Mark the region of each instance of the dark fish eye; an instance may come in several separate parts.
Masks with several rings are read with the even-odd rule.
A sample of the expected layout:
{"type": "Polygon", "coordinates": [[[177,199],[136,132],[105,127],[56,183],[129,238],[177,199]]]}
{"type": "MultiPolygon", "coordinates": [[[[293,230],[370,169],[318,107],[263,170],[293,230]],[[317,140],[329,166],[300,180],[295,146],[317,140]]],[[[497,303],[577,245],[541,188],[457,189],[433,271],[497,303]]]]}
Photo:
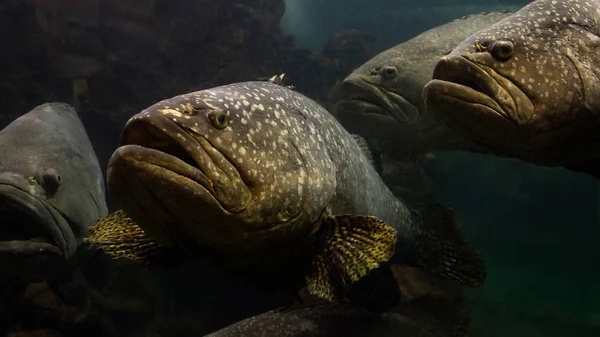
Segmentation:
{"type": "Polygon", "coordinates": [[[41,179],[42,177],[43,187],[49,192],[54,192],[57,190],[61,183],[61,178],[60,174],[54,169],[50,168],[43,173],[41,179]]]}
{"type": "Polygon", "coordinates": [[[514,52],[514,46],[512,42],[508,41],[498,41],[493,45],[492,52],[493,57],[500,61],[505,61],[509,59],[513,56],[514,52]]]}
{"type": "Polygon", "coordinates": [[[388,78],[392,78],[396,76],[398,72],[397,68],[393,66],[387,66],[383,68],[382,67],[381,73],[384,77],[388,78]]]}
{"type": "Polygon", "coordinates": [[[225,112],[221,111],[215,111],[217,112],[212,112],[208,114],[208,116],[209,120],[214,127],[218,129],[224,129],[228,124],[228,118],[225,112]]]}

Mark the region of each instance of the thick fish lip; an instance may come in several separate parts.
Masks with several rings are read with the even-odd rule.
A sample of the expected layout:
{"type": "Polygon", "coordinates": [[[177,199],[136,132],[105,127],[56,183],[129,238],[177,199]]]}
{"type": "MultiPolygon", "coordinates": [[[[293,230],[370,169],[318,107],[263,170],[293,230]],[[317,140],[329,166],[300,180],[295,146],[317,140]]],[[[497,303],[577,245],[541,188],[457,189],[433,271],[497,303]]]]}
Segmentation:
{"type": "Polygon", "coordinates": [[[165,116],[162,112],[156,113],[144,113],[131,119],[124,128],[121,139],[121,145],[138,145],[148,149],[156,150],[163,153],[138,157],[140,160],[149,162],[153,160],[155,165],[165,168],[191,179],[205,188],[224,210],[230,213],[239,213],[246,209],[251,203],[251,195],[245,181],[239,176],[239,172],[229,159],[210,143],[207,139],[178,121],[165,116]],[[152,156],[159,156],[152,160],[152,156]]]}
{"type": "Polygon", "coordinates": [[[183,144],[181,140],[190,140],[190,136],[176,125],[168,120],[158,126],[141,119],[127,124],[122,134],[121,145],[116,151],[120,156],[112,155],[108,164],[109,169],[121,156],[149,163],[170,171],[178,175],[186,177],[204,187],[212,196],[216,198],[213,182],[202,169],[203,164],[200,160],[207,161],[211,158],[199,147],[192,148],[183,144]],[[168,133],[178,135],[182,138],[172,137],[168,133]]]}
{"type": "MultiPolygon", "coordinates": [[[[68,228],[61,228],[69,224],[63,219],[57,219],[62,216],[49,205],[43,202],[26,192],[14,186],[0,182],[0,213],[5,212],[16,212],[23,215],[22,219],[32,221],[35,227],[29,228],[24,231],[18,231],[17,234],[31,235],[31,239],[5,240],[0,239],[0,254],[7,254],[27,256],[48,254],[51,255],[62,256],[66,258],[70,257],[73,253],[70,248],[65,237],[64,232],[68,228]],[[38,240],[37,235],[42,235],[43,240],[38,240]],[[28,233],[32,232],[36,234],[28,233]]],[[[11,226],[11,223],[2,223],[0,226],[11,226]]],[[[0,235],[4,231],[0,230],[0,235]]]]}
{"type": "Polygon", "coordinates": [[[124,158],[131,159],[150,164],[167,170],[173,173],[187,178],[197,183],[204,188],[214,196],[214,190],[211,183],[201,170],[176,156],[157,149],[135,144],[127,144],[119,147],[111,157],[107,166],[109,170],[124,158]]]}
{"type": "Polygon", "coordinates": [[[424,88],[423,95],[427,104],[434,107],[438,117],[449,118],[451,113],[455,117],[464,116],[465,122],[472,119],[489,116],[493,118],[500,117],[508,121],[515,123],[527,124],[533,117],[533,108],[529,99],[519,87],[490,67],[470,59],[468,55],[456,55],[440,58],[434,69],[432,79],[424,88]]]}
{"type": "Polygon", "coordinates": [[[347,77],[336,90],[335,98],[338,98],[335,109],[342,119],[345,113],[353,113],[376,114],[386,116],[401,124],[410,125],[416,122],[420,114],[418,108],[409,102],[402,96],[394,92],[373,84],[358,77],[347,77]]]}

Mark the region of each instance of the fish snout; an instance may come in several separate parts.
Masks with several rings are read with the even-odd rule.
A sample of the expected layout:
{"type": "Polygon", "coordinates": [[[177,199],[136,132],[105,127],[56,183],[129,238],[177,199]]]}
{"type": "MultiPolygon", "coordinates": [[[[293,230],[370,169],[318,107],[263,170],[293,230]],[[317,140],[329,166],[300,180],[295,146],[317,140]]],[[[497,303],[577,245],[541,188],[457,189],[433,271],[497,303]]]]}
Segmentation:
{"type": "Polygon", "coordinates": [[[332,98],[336,101],[347,99],[351,99],[355,97],[362,97],[361,93],[364,89],[364,85],[360,83],[365,81],[358,75],[351,74],[342,81],[337,83],[334,87],[332,94],[332,98]]]}
{"type": "Polygon", "coordinates": [[[0,185],[8,185],[23,191],[32,191],[32,186],[37,182],[37,178],[33,175],[29,176],[25,176],[21,174],[10,172],[5,172],[0,175],[0,185]]]}
{"type": "Polygon", "coordinates": [[[0,253],[6,253],[14,255],[30,256],[35,255],[56,255],[68,259],[75,253],[76,243],[73,233],[69,228],[69,224],[58,211],[49,202],[37,197],[29,192],[14,185],[5,183],[7,177],[3,177],[0,187],[0,253]]]}

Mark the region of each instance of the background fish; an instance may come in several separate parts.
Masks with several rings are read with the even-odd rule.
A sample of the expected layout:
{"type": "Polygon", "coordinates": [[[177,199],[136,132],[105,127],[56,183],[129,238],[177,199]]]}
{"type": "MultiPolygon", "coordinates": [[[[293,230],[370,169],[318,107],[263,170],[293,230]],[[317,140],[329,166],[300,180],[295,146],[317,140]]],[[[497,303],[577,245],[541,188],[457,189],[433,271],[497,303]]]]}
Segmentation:
{"type": "Polygon", "coordinates": [[[434,150],[448,150],[468,148],[473,145],[463,140],[451,130],[440,124],[426,109],[422,97],[422,89],[430,79],[435,65],[439,58],[448,53],[463,40],[473,33],[489,26],[510,15],[510,12],[493,12],[470,15],[431,29],[377,55],[350,74],[337,88],[334,95],[337,101],[334,112],[341,122],[350,132],[359,134],[367,138],[372,146],[376,146],[389,156],[402,159],[409,155],[423,153],[434,150]]]}
{"type": "Polygon", "coordinates": [[[227,265],[246,265],[263,280],[268,273],[282,276],[305,275],[311,294],[330,299],[391,257],[396,242],[396,256],[390,260],[411,264],[471,286],[481,285],[484,277],[483,263],[478,253],[473,250],[457,227],[452,210],[440,205],[410,208],[390,192],[375,170],[359,144],[325,109],[303,95],[276,84],[265,82],[242,82],[182,95],[159,102],[131,118],[123,130],[121,146],[112,157],[107,174],[109,189],[125,212],[120,211],[94,225],[89,239],[115,257],[128,257],[149,265],[166,254],[172,259],[173,248],[191,256],[209,255],[227,265]]]}
{"type": "Polygon", "coordinates": [[[59,103],[48,103],[37,107],[28,113],[18,118],[0,132],[0,273],[26,281],[45,280],[64,273],[69,268],[77,250],[90,225],[108,213],[105,198],[104,182],[97,158],[78,115],[70,105],[59,103]]]}
{"type": "Polygon", "coordinates": [[[597,148],[600,144],[598,135],[600,106],[599,66],[600,62],[600,1],[556,0],[539,0],[527,5],[515,14],[467,38],[436,65],[432,81],[425,86],[424,93],[428,106],[433,108],[441,121],[464,137],[482,145],[481,151],[507,157],[513,157],[535,164],[553,166],[563,166],[600,176],[597,148]]]}
{"type": "Polygon", "coordinates": [[[388,313],[381,315],[371,313],[357,306],[353,306],[345,303],[312,305],[273,310],[241,321],[208,335],[204,337],[226,337],[243,336],[248,337],[269,336],[292,337],[383,337],[388,336],[417,337],[462,337],[466,335],[467,320],[462,317],[457,312],[456,319],[457,325],[445,328],[434,328],[409,315],[403,315],[396,313],[388,313]],[[462,320],[462,324],[458,323],[462,320]]]}

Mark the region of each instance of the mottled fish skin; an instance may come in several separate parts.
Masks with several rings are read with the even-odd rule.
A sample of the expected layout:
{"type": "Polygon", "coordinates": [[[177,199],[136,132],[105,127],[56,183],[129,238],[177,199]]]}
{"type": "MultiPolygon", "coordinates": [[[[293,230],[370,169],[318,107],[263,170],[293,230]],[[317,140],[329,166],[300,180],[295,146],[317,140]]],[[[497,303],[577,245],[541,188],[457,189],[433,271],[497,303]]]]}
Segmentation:
{"type": "Polygon", "coordinates": [[[470,35],[495,23],[511,14],[510,12],[489,12],[467,16],[428,30],[375,56],[353,72],[336,89],[335,95],[337,102],[334,113],[351,133],[356,133],[378,144],[384,153],[392,157],[403,159],[407,154],[422,153],[434,150],[453,150],[474,147],[451,130],[440,124],[426,108],[422,96],[423,87],[431,80],[431,75],[437,61],[470,35]]]}
{"type": "Polygon", "coordinates": [[[390,313],[383,315],[373,314],[359,307],[340,303],[322,305],[299,306],[288,309],[277,309],[240,321],[220,330],[207,335],[204,337],[236,337],[240,336],[249,337],[269,336],[288,337],[376,337],[391,336],[414,337],[452,337],[465,336],[465,329],[460,329],[462,333],[453,331],[452,327],[446,327],[439,323],[423,322],[413,318],[396,313],[390,313]]]}
{"type": "Polygon", "coordinates": [[[202,254],[206,248],[224,254],[235,252],[253,253],[265,251],[271,245],[281,252],[281,246],[298,247],[298,240],[306,238],[316,231],[320,217],[327,215],[348,214],[373,215],[395,227],[399,233],[399,241],[410,241],[416,229],[406,206],[393,195],[380,178],[356,141],[327,110],[298,92],[267,82],[242,82],[182,95],[159,102],[133,117],[124,128],[121,145],[109,163],[108,186],[122,208],[154,238],[165,247],[178,246],[192,254],[202,254]],[[152,140],[135,134],[161,133],[147,131],[153,129],[177,136],[179,151],[165,147],[163,151],[180,154],[187,151],[196,168],[157,150],[161,135],[152,140]],[[120,165],[127,168],[121,176],[115,168],[120,165]],[[226,126],[218,124],[224,113],[227,120],[226,126]],[[178,229],[164,227],[178,221],[178,229]]]}
{"type": "Polygon", "coordinates": [[[600,0],[540,0],[532,2],[513,15],[467,38],[436,65],[432,80],[423,91],[428,106],[433,108],[441,121],[465,137],[482,145],[487,153],[508,157],[515,157],[538,165],[559,166],[574,165],[598,157],[597,149],[600,144],[598,135],[600,106],[600,0]]]}
{"type": "Polygon", "coordinates": [[[61,103],[47,103],[39,106],[15,120],[0,132],[0,273],[25,281],[48,280],[63,273],[72,266],[76,253],[89,226],[108,213],[105,198],[104,179],[96,156],[83,125],[72,106],[61,103]],[[44,237],[43,241],[31,238],[44,237]]]}

